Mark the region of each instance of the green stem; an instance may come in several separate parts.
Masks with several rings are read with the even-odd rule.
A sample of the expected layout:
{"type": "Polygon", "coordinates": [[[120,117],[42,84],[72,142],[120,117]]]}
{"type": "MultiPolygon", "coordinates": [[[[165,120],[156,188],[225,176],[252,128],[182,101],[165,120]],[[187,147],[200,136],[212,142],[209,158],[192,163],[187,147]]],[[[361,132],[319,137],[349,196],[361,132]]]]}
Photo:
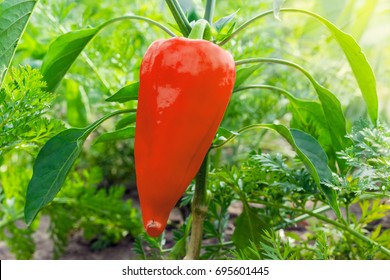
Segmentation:
{"type": "Polygon", "coordinates": [[[281,59],[271,58],[247,58],[249,59],[244,59],[236,61],[235,64],[236,66],[245,64],[260,63],[271,63],[280,64],[288,66],[295,68],[301,72],[309,79],[311,83],[315,85],[319,85],[317,81],[311,76],[309,72],[299,65],[289,61],[281,59]]]}
{"type": "Polygon", "coordinates": [[[207,4],[206,5],[204,19],[208,21],[210,25],[213,23],[213,20],[215,8],[216,0],[207,0],[207,4]]]}
{"type": "Polygon", "coordinates": [[[183,35],[183,36],[187,37],[191,31],[191,26],[180,5],[177,0],[166,0],[166,2],[171,12],[183,35]]]}
{"type": "Polygon", "coordinates": [[[256,201],[256,203],[259,203],[268,206],[272,207],[288,209],[290,210],[299,212],[304,213],[311,216],[330,224],[340,229],[349,233],[359,239],[373,246],[377,247],[380,251],[388,256],[390,256],[390,250],[360,233],[356,231],[350,227],[346,225],[333,220],[327,217],[311,211],[303,209],[295,208],[284,205],[269,202],[263,201],[256,201]]]}
{"type": "Polygon", "coordinates": [[[205,157],[196,177],[195,190],[192,205],[192,227],[190,239],[188,249],[186,254],[185,259],[190,260],[199,259],[202,240],[203,234],[203,225],[204,219],[207,213],[208,206],[207,195],[207,186],[208,164],[208,160],[209,156],[208,153],[205,157]]]}
{"type": "Polygon", "coordinates": [[[190,39],[201,39],[210,40],[211,38],[210,26],[209,23],[205,20],[203,19],[199,19],[194,25],[188,37],[190,39]]]}
{"type": "Polygon", "coordinates": [[[249,25],[255,21],[270,14],[273,14],[273,10],[271,10],[262,13],[252,18],[245,22],[241,25],[227,38],[219,43],[218,45],[222,46],[232,39],[234,37],[243,30],[249,25]]]}
{"type": "Polygon", "coordinates": [[[97,27],[99,30],[99,31],[106,27],[107,26],[119,21],[128,20],[139,20],[147,22],[158,27],[162,30],[166,32],[168,34],[173,37],[176,37],[176,34],[173,32],[171,30],[160,23],[149,18],[135,15],[127,15],[129,16],[124,16],[116,18],[114,18],[104,23],[97,27]]]}

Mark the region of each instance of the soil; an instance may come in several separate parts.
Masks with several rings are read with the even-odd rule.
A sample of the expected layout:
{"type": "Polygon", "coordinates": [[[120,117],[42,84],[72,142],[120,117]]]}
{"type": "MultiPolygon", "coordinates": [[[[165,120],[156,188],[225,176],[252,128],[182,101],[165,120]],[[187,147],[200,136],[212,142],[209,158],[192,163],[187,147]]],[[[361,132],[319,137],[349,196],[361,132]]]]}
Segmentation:
{"type": "MultiPolygon", "coordinates": [[[[99,251],[93,251],[90,246],[90,243],[83,239],[82,232],[77,232],[70,237],[68,246],[64,254],[60,259],[65,260],[125,260],[138,259],[132,249],[133,239],[129,237],[126,237],[116,244],[99,251]]],[[[50,222],[48,217],[42,217],[41,223],[39,228],[34,235],[36,250],[34,255],[34,259],[39,260],[49,260],[53,258],[53,245],[48,233],[48,229],[50,222]]],[[[231,235],[234,230],[234,218],[238,216],[242,210],[242,204],[239,202],[232,204],[229,208],[229,212],[232,218],[227,227],[227,235],[231,235]]],[[[0,241],[0,260],[11,260],[15,258],[9,251],[5,243],[0,241]]],[[[182,214],[179,209],[174,209],[171,214],[170,219],[173,223],[182,223],[183,221],[182,214]]],[[[286,230],[292,230],[303,236],[306,230],[306,223],[303,222],[292,228],[286,230]]],[[[390,228],[390,215],[380,220],[383,229],[390,228]]],[[[353,205],[350,210],[358,217],[359,215],[360,209],[357,205],[353,205]]],[[[167,244],[172,243],[172,235],[168,232],[166,236],[167,244]]],[[[377,221],[371,225],[373,231],[379,222],[377,221]]]]}

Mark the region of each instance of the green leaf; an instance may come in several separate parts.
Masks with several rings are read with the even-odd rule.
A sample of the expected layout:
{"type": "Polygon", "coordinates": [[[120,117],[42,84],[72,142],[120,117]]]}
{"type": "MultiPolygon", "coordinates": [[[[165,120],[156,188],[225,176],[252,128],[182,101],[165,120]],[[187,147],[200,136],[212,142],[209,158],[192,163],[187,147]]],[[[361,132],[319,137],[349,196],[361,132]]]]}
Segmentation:
{"type": "Polygon", "coordinates": [[[368,113],[373,124],[376,124],[378,119],[378,99],[376,85],[376,80],[372,69],[360,47],[353,37],[341,30],[332,23],[319,15],[305,10],[293,9],[282,9],[282,11],[299,12],[309,15],[317,19],[329,29],[343,51],[350,65],[359,86],[367,107],[368,113]]]}
{"type": "Polygon", "coordinates": [[[133,138],[135,134],[135,127],[127,127],[111,132],[105,133],[101,135],[96,139],[95,143],[100,143],[110,141],[123,140],[131,138],[133,138]]]}
{"type": "Polygon", "coordinates": [[[50,45],[48,52],[44,58],[41,68],[41,72],[47,84],[47,91],[54,91],[76,59],[87,45],[96,35],[101,28],[90,28],[92,29],[87,29],[70,32],[60,36],[50,45]]]}
{"type": "Polygon", "coordinates": [[[72,128],[61,132],[49,140],[40,151],[35,161],[33,169],[33,175],[27,187],[26,202],[24,211],[26,223],[31,224],[38,212],[52,200],[61,188],[71,168],[81,152],[82,146],[89,135],[93,131],[104,121],[109,118],[118,114],[130,112],[135,110],[124,110],[112,113],[100,119],[84,129],[78,129],[72,128]]]}
{"type": "Polygon", "coordinates": [[[223,143],[228,139],[234,135],[238,135],[237,133],[226,129],[222,127],[219,127],[215,137],[213,141],[213,145],[219,145],[223,143]]]}
{"type": "Polygon", "coordinates": [[[119,120],[115,127],[116,130],[123,128],[129,125],[134,123],[136,120],[136,113],[132,113],[127,116],[126,116],[119,120]]]}
{"type": "Polygon", "coordinates": [[[133,100],[137,100],[138,98],[139,84],[139,82],[135,82],[133,83],[128,85],[122,88],[110,97],[105,100],[108,102],[117,102],[122,103],[127,102],[133,100]]]}
{"type": "Polygon", "coordinates": [[[12,61],[18,43],[23,34],[33,10],[38,1],[32,0],[27,1],[25,0],[5,0],[0,3],[0,87],[1,87],[9,67],[12,61]]]}
{"type": "MultiPolygon", "coordinates": [[[[296,148],[302,152],[309,160],[314,167],[315,171],[318,175],[319,180],[327,182],[332,182],[333,178],[332,173],[328,166],[328,159],[325,153],[319,143],[312,136],[301,131],[296,129],[290,129],[291,134],[295,143],[296,148]]],[[[335,190],[325,185],[320,183],[320,187],[323,192],[326,196],[328,200],[329,204],[340,218],[341,216],[337,200],[337,194],[335,190]]],[[[307,161],[306,166],[310,165],[307,161]]]]}
{"type": "Polygon", "coordinates": [[[279,20],[280,20],[279,13],[280,15],[280,10],[282,6],[285,1],[286,0],[274,0],[273,3],[273,9],[274,17],[279,20]]]}
{"type": "Polygon", "coordinates": [[[82,146],[88,135],[88,129],[68,129],[58,134],[49,140],[40,151],[35,162],[33,172],[33,176],[30,181],[27,190],[25,209],[25,221],[29,224],[33,221],[39,210],[49,203],[59,191],[63,184],[73,164],[80,154],[82,146]]]}
{"type": "Polygon", "coordinates": [[[213,24],[216,29],[218,32],[218,33],[222,31],[222,29],[230,23],[235,17],[238,11],[237,11],[232,14],[219,19],[213,24]]]}
{"type": "Polygon", "coordinates": [[[264,242],[263,234],[264,230],[269,229],[269,224],[265,222],[266,221],[252,209],[251,209],[245,200],[243,203],[244,208],[242,213],[235,221],[235,230],[232,236],[232,240],[237,249],[245,250],[245,248],[250,247],[251,241],[256,244],[259,244],[261,240],[264,242]]]}
{"type": "Polygon", "coordinates": [[[262,66],[260,64],[256,64],[249,67],[241,68],[237,70],[236,71],[236,79],[234,87],[234,89],[238,88],[241,85],[258,69],[262,66]]]}

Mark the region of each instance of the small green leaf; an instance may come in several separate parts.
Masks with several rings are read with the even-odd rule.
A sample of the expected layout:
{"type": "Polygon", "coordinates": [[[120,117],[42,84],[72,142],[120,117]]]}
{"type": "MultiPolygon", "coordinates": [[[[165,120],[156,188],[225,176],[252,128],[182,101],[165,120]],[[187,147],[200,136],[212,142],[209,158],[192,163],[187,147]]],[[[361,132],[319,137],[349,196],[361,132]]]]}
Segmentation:
{"type": "Polygon", "coordinates": [[[234,88],[235,89],[242,85],[255,71],[261,67],[261,64],[254,64],[254,65],[236,70],[236,79],[235,83],[234,88]]]}
{"type": "Polygon", "coordinates": [[[241,215],[235,220],[235,230],[232,236],[232,240],[235,246],[239,249],[243,250],[251,245],[251,242],[258,244],[262,241],[264,242],[263,234],[264,230],[269,229],[269,224],[259,215],[251,208],[245,200],[243,203],[243,211],[241,215]]]}
{"type": "Polygon", "coordinates": [[[123,128],[131,124],[135,123],[136,119],[136,113],[132,113],[127,116],[126,116],[119,120],[115,127],[116,130],[123,128]]]}
{"type": "Polygon", "coordinates": [[[139,82],[135,82],[133,83],[128,85],[122,88],[110,97],[105,100],[108,102],[117,102],[122,103],[127,102],[133,100],[137,100],[138,98],[139,84],[139,82]]]}
{"type": "Polygon", "coordinates": [[[236,132],[230,131],[222,127],[219,127],[213,142],[213,145],[217,145],[221,144],[234,135],[238,135],[236,132]]]}
{"type": "Polygon", "coordinates": [[[280,10],[282,6],[285,1],[286,0],[274,0],[273,3],[273,9],[274,17],[279,20],[280,20],[279,13],[280,15],[280,10]]]}
{"type": "Polygon", "coordinates": [[[233,21],[238,11],[237,11],[232,14],[219,19],[213,24],[216,29],[218,32],[218,33],[222,31],[222,29],[226,26],[232,21],[233,21]]]}
{"type": "Polygon", "coordinates": [[[30,0],[29,1],[23,0],[5,0],[0,2],[0,87],[1,87],[9,67],[11,63],[18,43],[23,34],[33,10],[38,1],[30,0]]]}
{"type": "Polygon", "coordinates": [[[92,29],[87,29],[70,32],[60,36],[50,45],[47,55],[44,58],[41,68],[41,72],[47,84],[47,91],[53,91],[55,90],[66,73],[86,46],[96,35],[101,28],[90,28],[92,29]]]}
{"type": "Polygon", "coordinates": [[[101,135],[96,139],[95,143],[100,143],[109,141],[124,140],[126,139],[133,138],[135,134],[135,127],[127,127],[111,132],[105,133],[101,135]]]}
{"type": "Polygon", "coordinates": [[[60,190],[71,168],[81,152],[82,146],[89,135],[93,131],[105,120],[113,116],[123,113],[133,112],[135,110],[124,110],[112,113],[100,119],[84,129],[78,129],[72,128],[61,132],[49,140],[40,151],[35,161],[33,171],[33,175],[27,187],[26,201],[24,210],[26,223],[31,224],[38,212],[51,201],[60,190]]]}

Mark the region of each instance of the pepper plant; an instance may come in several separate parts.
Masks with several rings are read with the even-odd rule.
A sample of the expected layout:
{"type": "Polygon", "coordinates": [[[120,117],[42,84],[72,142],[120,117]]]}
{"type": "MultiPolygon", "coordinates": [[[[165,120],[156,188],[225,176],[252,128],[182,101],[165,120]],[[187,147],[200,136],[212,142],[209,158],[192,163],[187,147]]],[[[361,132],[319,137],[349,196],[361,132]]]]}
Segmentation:
{"type": "MultiPolygon", "coordinates": [[[[237,258],[251,258],[257,250],[260,257],[270,256],[270,251],[263,253],[258,249],[276,242],[270,233],[274,229],[283,228],[283,221],[277,225],[263,219],[249,203],[256,202],[275,210],[303,214],[289,222],[296,223],[308,217],[314,217],[332,225],[389,257],[390,250],[380,242],[368,237],[352,227],[348,217],[344,217],[340,209],[341,198],[349,198],[349,204],[355,197],[357,193],[343,194],[337,176],[346,174],[350,166],[346,156],[340,156],[339,152],[346,151],[351,144],[342,107],[336,95],[317,81],[310,72],[295,62],[270,57],[252,57],[234,61],[229,52],[229,43],[236,39],[250,27],[260,23],[264,17],[288,13],[309,16],[324,25],[335,39],[348,61],[360,89],[372,127],[378,127],[378,100],[374,74],[362,50],[352,37],[318,14],[302,9],[282,8],[281,1],[275,1],[273,10],[263,12],[236,26],[235,13],[214,21],[215,0],[207,0],[203,18],[195,15],[191,22],[177,0],[165,0],[176,23],[174,31],[163,24],[152,19],[138,15],[129,15],[111,19],[95,27],[68,32],[60,36],[51,44],[40,69],[48,92],[54,92],[88,44],[106,27],[122,21],[142,21],[161,29],[171,38],[157,40],[148,48],[141,65],[140,80],[121,88],[105,101],[123,103],[138,100],[138,106],[109,113],[86,127],[65,129],[50,139],[39,152],[34,165],[33,175],[28,185],[24,212],[26,224],[31,224],[41,210],[48,206],[61,189],[80,154],[87,139],[104,121],[119,115],[124,115],[120,129],[99,136],[98,142],[135,138],[135,161],[137,176],[137,184],[145,230],[151,237],[157,237],[162,233],[167,223],[169,213],[184,193],[191,181],[195,178],[194,189],[186,193],[187,201],[192,201],[192,210],[187,225],[183,230],[181,238],[172,251],[184,249],[185,259],[198,259],[201,255],[203,236],[211,230],[212,226],[206,218],[219,215],[213,204],[213,192],[224,191],[232,198],[242,200],[243,212],[236,222],[236,229],[247,228],[247,234],[234,233],[232,239],[237,249],[234,253],[237,258]],[[228,174],[220,170],[211,172],[209,158],[218,153],[232,141],[251,130],[270,130],[275,132],[291,146],[305,167],[305,172],[297,174],[289,172],[297,178],[297,186],[306,187],[319,196],[323,206],[310,210],[285,204],[276,204],[269,200],[273,193],[259,192],[247,179],[256,177],[252,171],[264,172],[263,181],[269,172],[279,172],[277,168],[266,169],[277,161],[261,153],[252,155],[246,169],[232,170],[228,174]],[[255,123],[234,131],[219,126],[231,95],[253,90],[274,91],[289,100],[292,119],[289,126],[278,123],[255,123]],[[314,89],[318,100],[299,99],[286,89],[267,84],[247,84],[248,80],[262,64],[280,64],[299,72],[308,79],[314,89]],[[330,209],[334,212],[335,221],[321,213],[330,209]]],[[[13,23],[5,27],[2,42],[9,47],[1,49],[0,79],[2,83],[16,49],[15,43],[20,38],[37,1],[28,2],[5,0],[0,11],[3,21],[13,23]]],[[[294,191],[299,195],[298,187],[294,191]]],[[[222,242],[222,246],[231,244],[222,242]]]]}

